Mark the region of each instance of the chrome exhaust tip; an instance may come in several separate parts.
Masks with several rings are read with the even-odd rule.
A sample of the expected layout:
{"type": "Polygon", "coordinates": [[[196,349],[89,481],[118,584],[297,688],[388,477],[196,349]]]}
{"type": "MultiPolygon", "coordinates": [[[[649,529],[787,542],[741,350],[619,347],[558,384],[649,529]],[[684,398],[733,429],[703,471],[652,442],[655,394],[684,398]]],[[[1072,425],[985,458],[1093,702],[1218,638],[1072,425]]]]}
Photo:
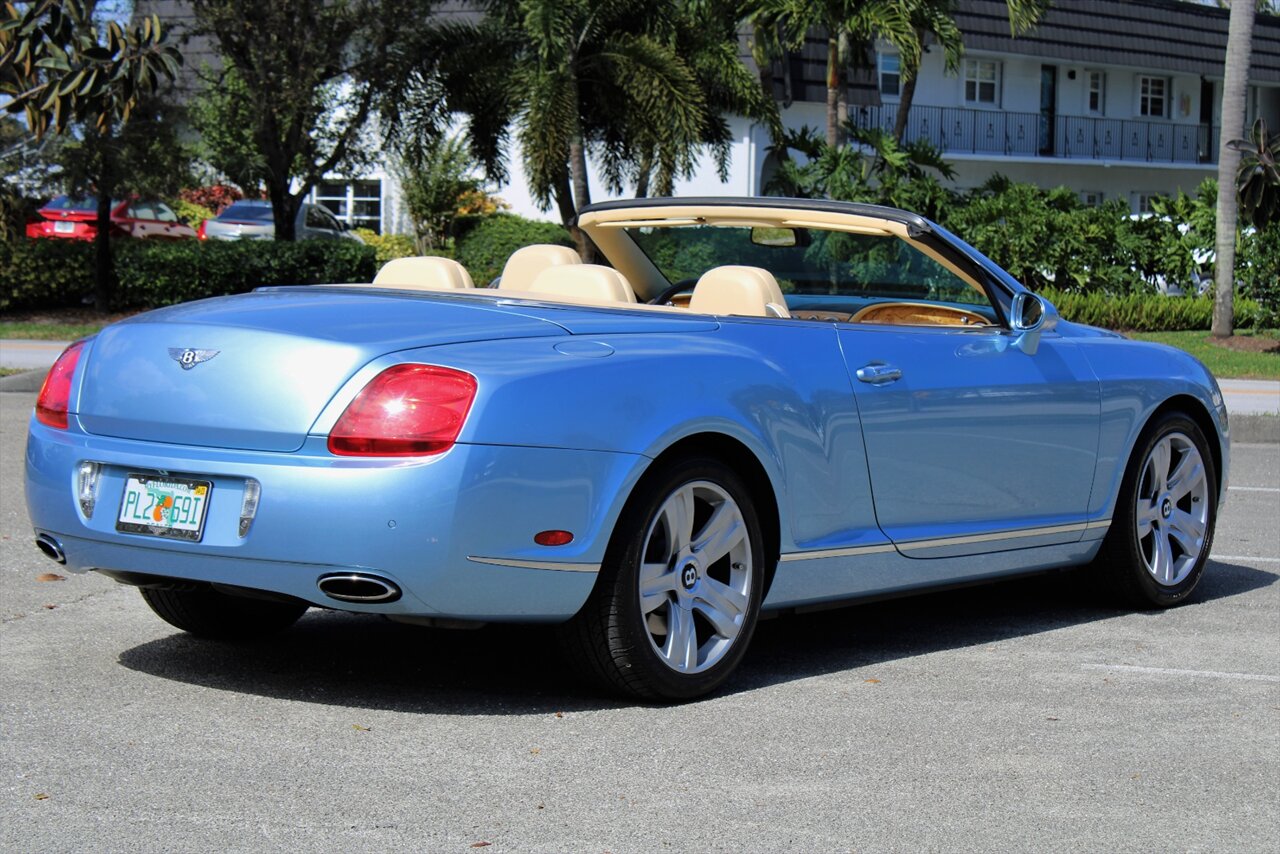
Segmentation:
{"type": "Polygon", "coordinates": [[[47,534],[42,534],[36,537],[35,543],[38,549],[47,557],[59,564],[66,564],[66,558],[60,543],[53,537],[47,534]]]}
{"type": "Polygon", "coordinates": [[[339,601],[366,604],[379,604],[392,602],[400,599],[401,591],[393,582],[373,575],[361,573],[341,573],[321,576],[317,582],[318,589],[328,597],[339,601]]]}

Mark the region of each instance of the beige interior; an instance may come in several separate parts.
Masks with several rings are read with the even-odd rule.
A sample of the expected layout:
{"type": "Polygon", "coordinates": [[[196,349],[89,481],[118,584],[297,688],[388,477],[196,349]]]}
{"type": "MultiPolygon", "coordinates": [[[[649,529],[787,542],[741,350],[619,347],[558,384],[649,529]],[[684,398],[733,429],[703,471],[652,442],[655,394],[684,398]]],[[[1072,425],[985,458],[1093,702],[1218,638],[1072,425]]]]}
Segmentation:
{"type": "Polygon", "coordinates": [[[582,264],[581,259],[576,250],[565,246],[546,244],[536,244],[520,248],[510,256],[504,267],[498,286],[500,290],[521,291],[531,290],[534,281],[540,273],[549,268],[582,264]]]}
{"type": "Polygon", "coordinates": [[[714,268],[703,274],[695,286],[689,304],[689,310],[695,313],[785,318],[790,316],[785,306],[785,299],[773,275],[762,268],[735,265],[714,268]]]}
{"type": "Polygon", "coordinates": [[[372,284],[376,286],[412,290],[441,291],[475,288],[468,271],[459,263],[451,259],[432,256],[417,256],[392,259],[382,266],[372,284]]]}
{"type": "Polygon", "coordinates": [[[904,224],[876,217],[829,211],[798,211],[793,208],[773,208],[742,205],[684,205],[668,204],[611,211],[605,210],[588,212],[580,216],[579,225],[611,261],[614,267],[625,275],[642,299],[652,298],[669,285],[654,265],[624,232],[624,228],[641,226],[666,227],[695,224],[718,225],[752,225],[822,229],[862,234],[881,234],[903,240],[942,265],[982,294],[983,289],[969,274],[925,244],[912,240],[904,224]]]}
{"type": "Polygon", "coordinates": [[[598,265],[577,264],[554,266],[545,269],[536,276],[528,289],[532,298],[546,297],[553,300],[559,296],[579,297],[588,300],[606,303],[618,303],[633,304],[637,302],[636,296],[631,286],[621,274],[613,269],[598,265]]]}

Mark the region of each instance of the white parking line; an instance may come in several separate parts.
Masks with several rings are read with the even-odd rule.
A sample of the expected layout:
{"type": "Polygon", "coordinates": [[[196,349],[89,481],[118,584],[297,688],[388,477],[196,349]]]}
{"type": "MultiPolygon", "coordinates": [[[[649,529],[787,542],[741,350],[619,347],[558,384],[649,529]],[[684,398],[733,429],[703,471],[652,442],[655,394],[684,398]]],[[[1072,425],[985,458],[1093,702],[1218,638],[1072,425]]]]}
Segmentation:
{"type": "Polygon", "coordinates": [[[1280,683],[1280,676],[1257,674],[1191,670],[1137,666],[1101,664],[1082,664],[1083,668],[1110,670],[1158,675],[1185,676],[1220,678],[1250,681],[1275,682],[1280,683]]]}
{"type": "Polygon", "coordinates": [[[1230,555],[1211,554],[1210,558],[1214,560],[1225,561],[1257,562],[1268,563],[1280,563],[1280,558],[1270,557],[1244,556],[1230,555]]]}
{"type": "Polygon", "coordinates": [[[1280,493],[1280,488],[1256,487],[1228,486],[1229,491],[1257,492],[1270,493],[1280,493]]]}

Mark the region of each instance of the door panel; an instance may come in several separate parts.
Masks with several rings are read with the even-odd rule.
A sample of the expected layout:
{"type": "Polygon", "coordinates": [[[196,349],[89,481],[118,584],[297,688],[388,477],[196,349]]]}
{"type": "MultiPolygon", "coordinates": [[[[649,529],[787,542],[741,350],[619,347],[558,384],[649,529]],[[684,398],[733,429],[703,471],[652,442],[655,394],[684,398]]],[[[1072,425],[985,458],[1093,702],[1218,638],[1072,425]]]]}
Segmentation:
{"type": "Polygon", "coordinates": [[[867,326],[842,327],[840,338],[860,412],[877,519],[884,533],[909,557],[937,557],[979,553],[1078,540],[1083,533],[1098,443],[1100,402],[1098,381],[1073,343],[1050,333],[1044,336],[1034,357],[1010,346],[1007,331],[867,326]]]}

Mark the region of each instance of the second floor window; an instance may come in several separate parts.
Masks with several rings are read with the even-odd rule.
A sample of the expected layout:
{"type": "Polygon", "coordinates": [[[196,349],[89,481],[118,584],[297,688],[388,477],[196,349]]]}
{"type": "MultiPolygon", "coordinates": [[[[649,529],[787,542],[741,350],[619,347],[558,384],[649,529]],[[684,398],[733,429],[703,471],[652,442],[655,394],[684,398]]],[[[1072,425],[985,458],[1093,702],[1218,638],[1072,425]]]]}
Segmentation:
{"type": "Polygon", "coordinates": [[[1000,77],[1000,63],[992,60],[966,59],[964,63],[964,99],[966,103],[990,105],[997,105],[1000,77]]]}
{"type": "Polygon", "coordinates": [[[1169,82],[1167,78],[1141,75],[1138,79],[1139,85],[1139,115],[1146,117],[1168,118],[1169,114],[1169,82]]]}
{"type": "Polygon", "coordinates": [[[893,53],[881,53],[879,57],[879,83],[881,95],[896,96],[900,95],[900,83],[901,79],[900,62],[900,55],[893,53]]]}
{"type": "Polygon", "coordinates": [[[1106,74],[1101,71],[1092,70],[1086,72],[1087,91],[1086,106],[1087,112],[1092,115],[1103,115],[1105,111],[1105,94],[1106,74]]]}

